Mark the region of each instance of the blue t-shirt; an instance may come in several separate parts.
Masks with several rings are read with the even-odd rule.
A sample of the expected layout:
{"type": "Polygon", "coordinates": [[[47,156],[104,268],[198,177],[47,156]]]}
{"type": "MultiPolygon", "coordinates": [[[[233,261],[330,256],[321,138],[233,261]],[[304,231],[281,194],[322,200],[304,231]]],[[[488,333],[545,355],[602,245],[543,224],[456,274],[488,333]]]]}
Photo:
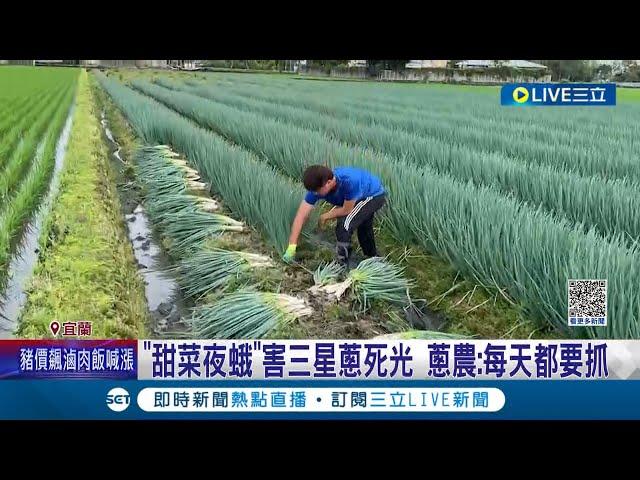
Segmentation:
{"type": "Polygon", "coordinates": [[[348,201],[353,200],[358,201],[370,197],[374,197],[386,193],[380,180],[375,176],[364,170],[352,167],[338,167],[332,170],[337,181],[337,187],[335,191],[323,197],[313,192],[308,191],[305,196],[305,201],[313,206],[320,199],[338,207],[343,206],[345,200],[348,201]]]}

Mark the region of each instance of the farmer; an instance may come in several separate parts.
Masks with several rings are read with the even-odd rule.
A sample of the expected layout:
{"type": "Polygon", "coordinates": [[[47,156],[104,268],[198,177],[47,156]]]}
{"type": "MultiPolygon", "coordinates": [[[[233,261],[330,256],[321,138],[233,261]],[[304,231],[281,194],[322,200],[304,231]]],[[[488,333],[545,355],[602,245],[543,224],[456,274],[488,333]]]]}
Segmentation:
{"type": "Polygon", "coordinates": [[[299,207],[291,228],[288,247],[282,258],[288,263],[294,260],[299,235],[313,208],[319,199],[334,205],[333,209],[321,215],[319,221],[321,227],[331,219],[336,218],[336,249],[337,261],[347,267],[351,250],[351,239],[353,232],[357,231],[359,243],[365,256],[370,257],[378,256],[375,242],[373,226],[374,214],[385,205],[386,194],[381,182],[378,178],[367,171],[351,167],[338,167],[333,170],[325,166],[315,165],[307,168],[303,175],[303,183],[307,192],[299,207]]]}

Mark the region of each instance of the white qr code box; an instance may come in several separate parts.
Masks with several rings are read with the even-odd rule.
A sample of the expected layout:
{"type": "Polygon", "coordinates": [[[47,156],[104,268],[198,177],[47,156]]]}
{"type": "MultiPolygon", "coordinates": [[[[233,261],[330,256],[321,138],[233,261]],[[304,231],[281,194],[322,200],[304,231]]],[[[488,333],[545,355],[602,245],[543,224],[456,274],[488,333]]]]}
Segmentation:
{"type": "Polygon", "coordinates": [[[570,327],[599,326],[607,326],[607,280],[595,280],[591,279],[587,280],[570,279],[568,282],[568,323],[570,327]]]}

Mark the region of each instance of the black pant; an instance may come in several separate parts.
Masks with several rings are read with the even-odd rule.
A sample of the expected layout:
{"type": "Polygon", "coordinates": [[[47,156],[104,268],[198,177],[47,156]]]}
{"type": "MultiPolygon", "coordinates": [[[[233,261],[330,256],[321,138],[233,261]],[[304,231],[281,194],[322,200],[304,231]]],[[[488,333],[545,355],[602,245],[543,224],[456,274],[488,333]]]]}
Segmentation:
{"type": "Polygon", "coordinates": [[[340,263],[346,264],[350,255],[352,250],[351,243],[351,238],[354,231],[357,231],[358,240],[363,252],[365,256],[370,257],[378,256],[375,241],[373,228],[374,214],[383,207],[386,202],[386,196],[383,194],[375,197],[368,197],[357,202],[349,215],[338,218],[336,226],[336,250],[337,258],[340,263]]]}

